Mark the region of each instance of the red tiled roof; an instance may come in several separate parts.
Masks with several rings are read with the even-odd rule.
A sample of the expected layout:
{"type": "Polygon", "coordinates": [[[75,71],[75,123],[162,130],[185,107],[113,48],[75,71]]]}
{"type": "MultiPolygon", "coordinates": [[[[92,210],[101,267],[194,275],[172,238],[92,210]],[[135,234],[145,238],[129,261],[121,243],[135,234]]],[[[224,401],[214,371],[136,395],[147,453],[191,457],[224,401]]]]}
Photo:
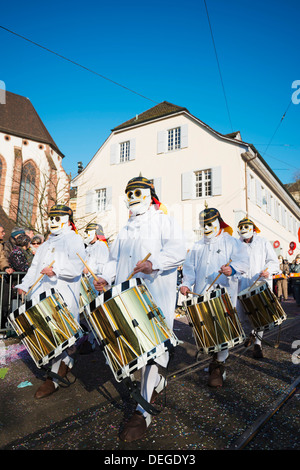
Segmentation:
{"type": "Polygon", "coordinates": [[[62,156],[64,156],[57,146],[43,123],[29,99],[19,95],[6,91],[5,98],[6,104],[0,104],[0,131],[12,135],[48,144],[62,156]]]}

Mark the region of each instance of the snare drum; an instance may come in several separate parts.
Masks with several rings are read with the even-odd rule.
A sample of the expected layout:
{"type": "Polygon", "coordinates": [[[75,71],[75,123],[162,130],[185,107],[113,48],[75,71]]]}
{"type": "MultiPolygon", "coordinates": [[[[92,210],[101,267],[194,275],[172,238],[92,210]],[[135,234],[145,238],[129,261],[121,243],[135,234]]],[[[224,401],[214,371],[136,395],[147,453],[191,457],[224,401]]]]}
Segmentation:
{"type": "Polygon", "coordinates": [[[13,328],[37,366],[40,368],[48,363],[54,358],[58,356],[66,349],[75,343],[82,335],[82,331],[80,326],[69,311],[67,306],[61,296],[54,288],[41,294],[24,303],[17,309],[9,315],[9,320],[13,328]]]}
{"type": "Polygon", "coordinates": [[[88,305],[83,309],[86,320],[94,334],[99,345],[103,352],[116,380],[119,382],[159,357],[179,343],[178,339],[168,327],[162,312],[157,306],[143,279],[133,278],[115,286],[98,296],[88,305]]]}
{"type": "Polygon", "coordinates": [[[184,302],[189,322],[193,329],[194,336],[198,350],[207,354],[219,352],[223,350],[232,348],[245,340],[245,334],[238,318],[236,310],[232,305],[227,289],[223,287],[202,295],[196,296],[184,302]]]}
{"type": "Polygon", "coordinates": [[[80,313],[82,313],[85,305],[89,304],[93,300],[100,294],[95,290],[94,286],[90,281],[87,276],[83,275],[81,279],[80,290],[79,304],[80,308],[80,313]]]}
{"type": "Polygon", "coordinates": [[[256,331],[267,330],[281,324],[287,317],[280,303],[272,291],[271,291],[267,282],[261,282],[250,290],[249,288],[242,291],[237,295],[247,315],[249,315],[249,319],[253,327],[256,331]]]}

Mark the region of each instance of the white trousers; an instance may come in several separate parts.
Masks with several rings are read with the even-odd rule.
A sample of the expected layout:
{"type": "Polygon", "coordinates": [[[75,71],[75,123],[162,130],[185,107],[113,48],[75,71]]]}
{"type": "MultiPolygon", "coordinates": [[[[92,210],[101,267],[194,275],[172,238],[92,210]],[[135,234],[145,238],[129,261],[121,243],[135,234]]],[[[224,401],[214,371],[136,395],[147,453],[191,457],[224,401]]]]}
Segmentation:
{"type": "MultiPolygon", "coordinates": [[[[59,359],[52,363],[51,370],[53,372],[57,374],[61,363],[63,361],[70,369],[72,368],[74,363],[74,359],[70,357],[67,353],[68,352],[64,352],[59,359]]],[[[55,378],[52,379],[53,381],[56,389],[59,385],[59,380],[55,378]]]]}
{"type": "MultiPolygon", "coordinates": [[[[147,365],[141,369],[141,396],[145,399],[149,404],[154,390],[158,385],[160,381],[160,375],[158,372],[158,367],[155,363],[150,365],[147,365]]],[[[143,409],[139,403],[136,410],[140,411],[143,415],[147,422],[151,422],[151,415],[143,409]]]]}

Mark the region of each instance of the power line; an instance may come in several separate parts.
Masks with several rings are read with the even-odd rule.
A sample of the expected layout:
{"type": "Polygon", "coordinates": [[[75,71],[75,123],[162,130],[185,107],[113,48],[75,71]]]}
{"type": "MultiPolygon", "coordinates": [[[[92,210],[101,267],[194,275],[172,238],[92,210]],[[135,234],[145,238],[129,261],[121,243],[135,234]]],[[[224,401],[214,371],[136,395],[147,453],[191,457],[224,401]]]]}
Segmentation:
{"type": "Polygon", "coordinates": [[[268,157],[278,161],[286,165],[287,167],[296,169],[297,170],[300,168],[295,166],[294,166],[287,163],[286,162],[279,159],[269,154],[264,153],[264,155],[268,156],[268,157]]]}
{"type": "Polygon", "coordinates": [[[290,100],[290,101],[286,109],[286,110],[282,116],[279,123],[276,128],[266,148],[263,155],[265,155],[268,149],[271,144],[271,143],[279,128],[282,122],[285,117],[292,102],[292,100],[290,100]]]}
{"type": "Polygon", "coordinates": [[[79,63],[60,54],[50,49],[35,42],[30,39],[23,36],[5,27],[0,25],[0,28],[26,41],[46,51],[59,57],[64,60],[69,62],[81,68],[102,78],[112,83],[145,99],[151,101],[156,104],[158,104],[159,103],[129,88],[93,70],[87,67],[82,65],[79,63]]]}
{"type": "Polygon", "coordinates": [[[222,75],[220,66],[217,52],[215,43],[212,29],[208,11],[207,7],[206,0],[204,0],[205,7],[209,25],[210,30],[213,44],[216,58],[218,68],[222,86],[226,106],[229,119],[231,127],[232,132],[233,130],[233,128],[230,113],[227,99],[224,85],[222,75]]]}

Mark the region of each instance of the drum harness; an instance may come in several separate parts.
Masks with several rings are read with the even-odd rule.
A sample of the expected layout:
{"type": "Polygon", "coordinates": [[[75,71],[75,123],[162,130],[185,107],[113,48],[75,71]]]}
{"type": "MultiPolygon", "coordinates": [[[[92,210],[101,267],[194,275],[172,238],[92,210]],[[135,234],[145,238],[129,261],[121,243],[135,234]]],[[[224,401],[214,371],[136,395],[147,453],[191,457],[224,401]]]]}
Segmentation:
{"type": "MultiPolygon", "coordinates": [[[[139,404],[140,404],[145,411],[154,416],[158,415],[161,411],[156,408],[150,403],[145,400],[141,395],[140,390],[136,381],[133,375],[129,376],[131,377],[126,377],[123,382],[127,387],[130,393],[130,396],[139,404]]],[[[171,361],[174,356],[174,346],[172,345],[168,352],[169,352],[169,360],[167,365],[164,369],[163,377],[166,385],[167,382],[167,374],[171,361]]],[[[164,407],[166,407],[166,386],[164,388],[164,407]]],[[[147,365],[155,364],[155,360],[151,360],[147,365]]]]}

